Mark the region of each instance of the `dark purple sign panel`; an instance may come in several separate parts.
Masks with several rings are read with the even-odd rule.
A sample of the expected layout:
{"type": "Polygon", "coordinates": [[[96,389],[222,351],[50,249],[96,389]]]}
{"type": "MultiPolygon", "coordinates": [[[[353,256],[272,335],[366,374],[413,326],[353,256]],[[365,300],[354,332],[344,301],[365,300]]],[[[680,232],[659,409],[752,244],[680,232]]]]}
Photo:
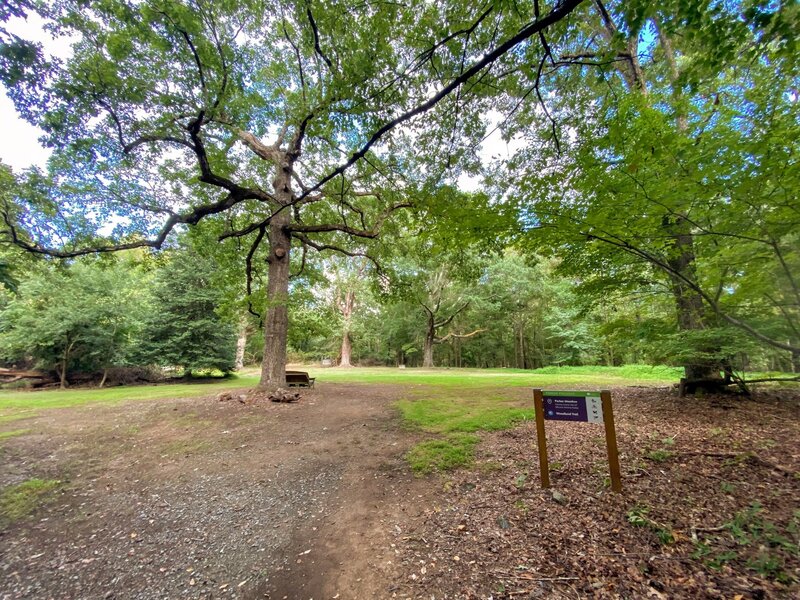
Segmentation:
{"type": "Polygon", "coordinates": [[[598,423],[603,423],[603,416],[601,399],[599,393],[593,392],[543,392],[544,419],[549,420],[557,420],[598,423]]]}

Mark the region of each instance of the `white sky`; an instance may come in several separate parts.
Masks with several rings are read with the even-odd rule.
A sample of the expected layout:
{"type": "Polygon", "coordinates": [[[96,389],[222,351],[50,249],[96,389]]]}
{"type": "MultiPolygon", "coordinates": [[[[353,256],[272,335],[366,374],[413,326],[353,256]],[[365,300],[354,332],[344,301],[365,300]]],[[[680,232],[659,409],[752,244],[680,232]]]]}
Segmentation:
{"type": "MultiPolygon", "coordinates": [[[[38,138],[42,135],[42,131],[24,121],[18,116],[11,100],[7,97],[5,87],[0,86],[0,160],[17,171],[35,165],[43,167],[51,152],[38,144],[38,138]]],[[[70,55],[73,39],[65,37],[54,39],[43,29],[44,21],[36,15],[30,15],[28,19],[13,18],[6,24],[7,28],[25,39],[41,43],[47,55],[65,58],[70,55]]]]}
{"type": "Polygon", "coordinates": [[[2,133],[0,137],[0,161],[10,166],[16,172],[33,165],[44,167],[50,152],[38,143],[38,139],[41,135],[42,131],[19,118],[10,99],[6,95],[6,89],[1,85],[2,94],[0,101],[0,121],[2,133]]]}

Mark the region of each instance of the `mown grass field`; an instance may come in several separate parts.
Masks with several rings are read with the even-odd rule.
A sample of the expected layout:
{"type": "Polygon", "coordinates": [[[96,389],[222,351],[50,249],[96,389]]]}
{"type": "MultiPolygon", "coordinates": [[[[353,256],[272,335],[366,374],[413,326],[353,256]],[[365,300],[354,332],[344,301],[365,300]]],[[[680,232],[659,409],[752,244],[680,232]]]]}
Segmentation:
{"type": "MultiPolygon", "coordinates": [[[[317,382],[383,384],[469,389],[475,388],[576,386],[582,388],[629,385],[667,385],[676,381],[680,376],[680,370],[675,368],[631,365],[623,367],[551,367],[535,370],[497,369],[426,369],[368,368],[339,369],[333,368],[306,368],[317,382]]],[[[111,404],[130,401],[143,401],[167,398],[186,398],[203,396],[230,389],[254,387],[258,382],[258,372],[254,369],[246,369],[242,374],[207,382],[112,387],[103,389],[81,388],[63,390],[55,389],[38,391],[0,390],[0,422],[6,417],[22,414],[30,416],[29,411],[70,407],[88,404],[111,404]]]]}

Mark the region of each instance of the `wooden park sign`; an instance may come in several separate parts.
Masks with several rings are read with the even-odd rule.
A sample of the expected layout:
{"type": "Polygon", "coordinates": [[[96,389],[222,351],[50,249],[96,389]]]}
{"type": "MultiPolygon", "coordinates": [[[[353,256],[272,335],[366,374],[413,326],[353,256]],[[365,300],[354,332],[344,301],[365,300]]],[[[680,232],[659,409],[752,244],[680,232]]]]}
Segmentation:
{"type": "Polygon", "coordinates": [[[549,471],[544,420],[570,421],[605,424],[605,430],[612,491],[621,492],[621,479],[610,391],[591,392],[579,391],[544,391],[540,389],[534,389],[535,412],[542,488],[550,488],[549,471]]]}

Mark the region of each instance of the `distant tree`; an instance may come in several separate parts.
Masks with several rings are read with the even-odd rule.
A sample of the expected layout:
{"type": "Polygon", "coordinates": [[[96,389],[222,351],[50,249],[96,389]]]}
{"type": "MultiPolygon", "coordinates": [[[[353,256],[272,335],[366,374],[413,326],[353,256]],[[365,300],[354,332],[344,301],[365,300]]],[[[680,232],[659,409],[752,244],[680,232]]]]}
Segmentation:
{"type": "Polygon", "coordinates": [[[237,336],[235,321],[220,317],[217,312],[223,299],[223,291],[212,285],[215,267],[213,261],[202,257],[190,250],[174,250],[166,264],[155,273],[150,306],[142,330],[140,346],[137,355],[139,362],[167,367],[182,367],[187,373],[194,370],[213,369],[229,372],[235,369],[237,336]]]}
{"type": "Polygon", "coordinates": [[[62,389],[69,384],[69,371],[93,371],[128,363],[136,329],[142,293],[141,281],[134,269],[120,260],[93,260],[78,262],[67,267],[43,266],[20,283],[18,295],[12,299],[0,315],[0,354],[9,361],[32,359],[38,368],[57,371],[62,389]]]}

